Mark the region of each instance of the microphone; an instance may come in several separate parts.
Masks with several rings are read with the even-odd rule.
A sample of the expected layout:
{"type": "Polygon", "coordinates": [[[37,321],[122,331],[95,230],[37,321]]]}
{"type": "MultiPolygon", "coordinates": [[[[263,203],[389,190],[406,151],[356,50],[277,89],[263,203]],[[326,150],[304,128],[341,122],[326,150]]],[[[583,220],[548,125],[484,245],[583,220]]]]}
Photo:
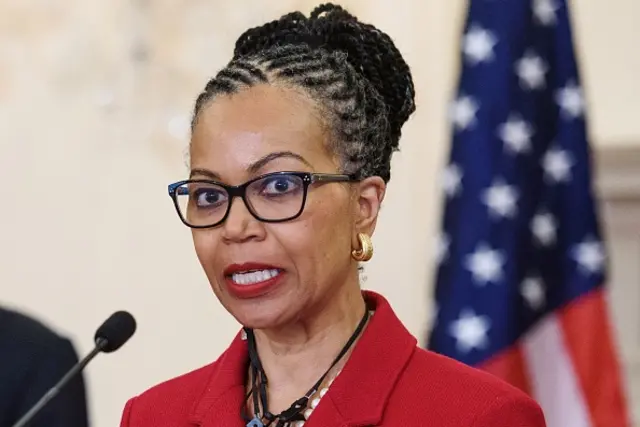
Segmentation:
{"type": "Polygon", "coordinates": [[[21,418],[12,427],[25,427],[41,409],[60,392],[65,385],[76,375],[83,370],[90,361],[100,352],[108,353],[116,351],[125,343],[129,340],[136,330],[136,322],[133,316],[129,313],[125,311],[117,311],[110,316],[97,330],[94,337],[95,345],[94,349],[63,376],[61,380],[55,385],[21,418]]]}

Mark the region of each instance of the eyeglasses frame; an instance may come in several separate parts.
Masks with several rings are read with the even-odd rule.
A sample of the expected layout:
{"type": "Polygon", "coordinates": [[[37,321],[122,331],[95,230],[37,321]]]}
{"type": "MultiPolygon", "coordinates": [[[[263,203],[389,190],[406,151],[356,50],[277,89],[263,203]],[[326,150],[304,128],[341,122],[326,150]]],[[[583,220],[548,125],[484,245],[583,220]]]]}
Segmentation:
{"type": "Polygon", "coordinates": [[[182,180],[168,185],[168,194],[172,200],[177,213],[182,223],[190,228],[197,229],[214,228],[225,222],[229,215],[233,201],[236,197],[240,197],[243,201],[247,209],[256,220],[267,223],[279,223],[293,220],[299,217],[305,209],[308,192],[308,188],[311,184],[318,183],[345,182],[354,182],[358,181],[355,175],[351,174],[319,173],[292,171],[279,171],[265,174],[255,177],[244,183],[236,186],[229,185],[210,179],[192,179],[182,180]],[[295,215],[282,219],[263,219],[256,213],[246,197],[246,189],[254,182],[270,177],[284,176],[291,175],[296,176],[302,179],[303,187],[303,197],[300,209],[295,215]],[[197,226],[189,224],[183,216],[177,199],[178,195],[177,193],[180,187],[189,183],[201,183],[215,185],[224,189],[229,194],[229,200],[225,214],[219,221],[211,225],[201,225],[197,226]]]}

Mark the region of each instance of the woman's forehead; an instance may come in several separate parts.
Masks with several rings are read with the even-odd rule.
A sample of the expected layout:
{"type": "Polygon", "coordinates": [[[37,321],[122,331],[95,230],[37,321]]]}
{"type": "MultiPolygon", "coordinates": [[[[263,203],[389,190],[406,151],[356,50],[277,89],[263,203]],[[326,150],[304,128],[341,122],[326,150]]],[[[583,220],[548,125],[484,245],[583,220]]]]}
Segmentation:
{"type": "MultiPolygon", "coordinates": [[[[331,171],[337,168],[335,156],[327,151],[326,136],[319,113],[313,102],[297,91],[285,88],[262,85],[231,95],[226,95],[215,99],[201,111],[195,127],[191,143],[191,168],[203,168],[230,179],[244,179],[252,175],[249,171],[250,165],[275,152],[291,152],[305,159],[312,170],[331,171]]],[[[302,169],[303,163],[290,156],[284,156],[270,163],[270,167],[290,169],[302,169]]]]}
{"type": "Polygon", "coordinates": [[[209,163],[218,168],[228,165],[248,164],[274,151],[290,151],[299,154],[320,167],[324,167],[325,158],[330,157],[326,151],[325,132],[313,102],[297,91],[286,88],[262,85],[231,95],[227,95],[215,99],[201,111],[192,136],[191,159],[209,163]]]}
{"type": "Polygon", "coordinates": [[[194,131],[195,135],[202,134],[211,137],[221,134],[236,133],[260,133],[266,136],[273,135],[282,138],[290,137],[296,139],[302,136],[322,137],[321,118],[314,102],[299,91],[288,88],[269,85],[261,85],[244,89],[237,93],[216,98],[200,112],[194,131]]]}

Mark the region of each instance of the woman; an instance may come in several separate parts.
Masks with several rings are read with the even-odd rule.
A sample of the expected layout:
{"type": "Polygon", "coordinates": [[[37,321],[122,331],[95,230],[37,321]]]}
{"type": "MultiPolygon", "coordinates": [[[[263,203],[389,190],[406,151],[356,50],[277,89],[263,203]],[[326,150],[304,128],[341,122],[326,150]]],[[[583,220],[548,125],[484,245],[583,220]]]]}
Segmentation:
{"type": "Polygon", "coordinates": [[[373,256],[371,237],[390,176],[391,154],[397,149],[402,126],[415,109],[413,84],[409,68],[389,37],[372,26],[360,22],[341,7],[328,4],[316,8],[309,18],[297,12],[246,32],[238,39],[232,61],[207,84],[195,105],[190,152],[190,179],[170,185],[169,191],[181,220],[191,228],[197,256],[219,301],[244,328],[216,362],[155,387],[127,402],[122,421],[122,427],[239,426],[407,426],[544,427],[541,409],[525,395],[489,375],[419,348],[381,295],[360,291],[358,266],[373,256]]]}

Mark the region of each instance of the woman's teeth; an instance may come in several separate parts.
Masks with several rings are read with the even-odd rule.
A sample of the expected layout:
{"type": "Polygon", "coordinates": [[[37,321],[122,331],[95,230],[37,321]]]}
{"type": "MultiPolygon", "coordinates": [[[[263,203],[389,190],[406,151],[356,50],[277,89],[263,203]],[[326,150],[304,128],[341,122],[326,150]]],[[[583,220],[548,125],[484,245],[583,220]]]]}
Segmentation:
{"type": "Polygon", "coordinates": [[[248,285],[257,283],[265,281],[271,279],[279,274],[279,270],[275,269],[267,269],[269,270],[264,270],[248,272],[244,273],[234,273],[231,277],[233,281],[237,284],[244,285],[248,285]]]}

